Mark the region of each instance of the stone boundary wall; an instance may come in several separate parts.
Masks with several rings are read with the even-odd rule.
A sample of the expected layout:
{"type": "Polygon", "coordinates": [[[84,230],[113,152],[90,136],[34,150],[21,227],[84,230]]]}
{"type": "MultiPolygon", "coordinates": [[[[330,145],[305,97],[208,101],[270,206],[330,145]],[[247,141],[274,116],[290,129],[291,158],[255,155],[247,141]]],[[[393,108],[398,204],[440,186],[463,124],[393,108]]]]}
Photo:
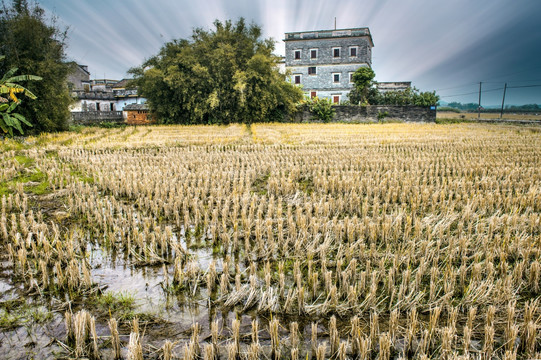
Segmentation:
{"type": "Polygon", "coordinates": [[[72,124],[79,125],[93,125],[106,122],[123,123],[124,121],[122,111],[85,111],[81,112],[71,112],[71,120],[72,124]]]}
{"type": "MultiPolygon", "coordinates": [[[[429,107],[411,106],[399,106],[377,105],[364,106],[348,105],[337,105],[332,107],[335,109],[335,115],[332,122],[357,123],[373,123],[389,121],[414,122],[430,122],[434,123],[436,120],[436,110],[429,107]]],[[[292,120],[295,122],[318,122],[313,119],[313,115],[307,108],[301,112],[295,115],[292,120]]]]}
{"type": "MultiPolygon", "coordinates": [[[[343,105],[332,106],[335,110],[335,115],[332,122],[357,123],[373,123],[389,121],[414,122],[430,122],[434,123],[436,120],[436,110],[429,107],[407,106],[387,106],[379,105],[367,106],[343,105]]],[[[93,125],[106,122],[121,123],[125,122],[122,111],[86,111],[82,112],[71,112],[71,119],[72,123],[78,125],[93,125]]],[[[320,121],[314,119],[313,115],[307,108],[285,119],[286,121],[307,123],[320,121]]]]}

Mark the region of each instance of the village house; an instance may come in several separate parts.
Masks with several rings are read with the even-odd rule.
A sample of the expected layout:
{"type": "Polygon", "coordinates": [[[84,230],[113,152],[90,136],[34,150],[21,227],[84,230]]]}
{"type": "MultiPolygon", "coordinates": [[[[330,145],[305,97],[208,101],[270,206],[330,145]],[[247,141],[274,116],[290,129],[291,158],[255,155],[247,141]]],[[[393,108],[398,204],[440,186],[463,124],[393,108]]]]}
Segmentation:
{"type": "MultiPolygon", "coordinates": [[[[348,95],[354,86],[352,79],[353,73],[361,67],[371,67],[372,61],[372,49],[374,45],[369,28],[349,28],[349,29],[296,32],[285,33],[285,69],[290,72],[290,81],[297,85],[301,86],[306,95],[312,98],[316,97],[331,99],[333,103],[338,104],[348,99],[348,95]]],[[[403,90],[411,86],[411,82],[385,82],[377,87],[383,92],[394,90],[403,90]]]]}
{"type": "Polygon", "coordinates": [[[131,79],[122,79],[122,80],[112,85],[112,91],[114,96],[116,100],[116,108],[122,110],[128,105],[133,104],[138,104],[142,103],[144,99],[140,98],[136,87],[130,84],[131,79]]]}
{"type": "Polygon", "coordinates": [[[133,103],[125,106],[123,110],[123,114],[124,122],[129,125],[143,125],[150,124],[155,122],[155,118],[153,116],[150,112],[147,104],[139,104],[133,103]]]}
{"type": "Polygon", "coordinates": [[[122,111],[125,106],[131,104],[143,103],[146,100],[138,96],[137,89],[133,86],[129,86],[129,79],[124,79],[119,81],[114,79],[90,79],[90,73],[87,66],[83,65],[75,64],[75,69],[68,77],[68,86],[75,101],[70,108],[72,112],[85,112],[89,111],[100,112],[107,112],[122,111]]]}
{"type": "Polygon", "coordinates": [[[317,96],[332,99],[333,103],[339,103],[346,99],[353,86],[352,75],[359,67],[371,67],[371,52],[374,45],[368,28],[353,28],[337,30],[324,30],[308,32],[291,32],[285,34],[285,61],[286,69],[290,71],[292,82],[303,87],[303,91],[312,98],[317,96]]]}

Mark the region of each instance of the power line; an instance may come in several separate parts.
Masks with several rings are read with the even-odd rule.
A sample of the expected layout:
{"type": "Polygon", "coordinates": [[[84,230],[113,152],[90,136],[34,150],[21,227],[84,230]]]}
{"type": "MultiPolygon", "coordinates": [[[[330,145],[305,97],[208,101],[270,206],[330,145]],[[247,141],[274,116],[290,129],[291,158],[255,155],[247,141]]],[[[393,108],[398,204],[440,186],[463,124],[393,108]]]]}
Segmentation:
{"type": "MultiPolygon", "coordinates": [[[[470,95],[480,93],[477,91],[473,92],[471,92],[467,93],[450,95],[440,95],[441,98],[453,97],[460,96],[470,95]]],[[[484,93],[489,92],[498,91],[503,89],[503,87],[499,87],[501,88],[490,89],[481,91],[484,93]]],[[[508,88],[510,88],[509,86],[508,88]]]]}
{"type": "MultiPolygon", "coordinates": [[[[532,85],[523,85],[511,86],[507,86],[507,89],[528,88],[539,87],[541,87],[541,84],[534,84],[532,85]]],[[[458,94],[448,95],[440,95],[441,98],[445,98],[470,95],[477,94],[478,94],[478,91],[474,91],[476,92],[471,92],[458,94]]],[[[497,91],[502,90],[505,88],[503,87],[493,89],[485,90],[482,91],[483,93],[497,91]]]]}
{"type": "Polygon", "coordinates": [[[476,83],[468,83],[470,84],[460,85],[462,86],[457,86],[441,89],[437,89],[434,91],[443,91],[453,89],[462,88],[472,86],[478,84],[476,83]]]}
{"type": "MultiPolygon", "coordinates": [[[[447,90],[463,88],[479,84],[477,83],[470,83],[466,84],[447,88],[437,89],[434,91],[438,92],[447,90]]],[[[541,84],[534,84],[532,85],[525,85],[507,86],[508,89],[513,88],[520,88],[537,87],[541,87],[541,84]]],[[[440,95],[440,97],[451,97],[467,95],[476,94],[479,92],[477,91],[471,92],[461,94],[445,95],[440,95]]],[[[516,81],[513,83],[536,82],[541,81],[541,79],[537,79],[535,80],[530,80],[516,81]]],[[[496,84],[500,84],[503,82],[489,81],[483,81],[483,83],[496,84]]],[[[503,86],[499,88],[490,90],[482,91],[485,92],[499,90],[503,90],[503,86]]]]}
{"type": "Polygon", "coordinates": [[[531,85],[515,86],[508,86],[508,88],[524,88],[537,87],[541,87],[541,84],[534,84],[536,85],[531,85]]]}
{"type": "Polygon", "coordinates": [[[453,97],[469,95],[476,94],[478,94],[478,91],[473,92],[460,94],[448,95],[443,96],[445,95],[440,95],[441,98],[453,97]]]}

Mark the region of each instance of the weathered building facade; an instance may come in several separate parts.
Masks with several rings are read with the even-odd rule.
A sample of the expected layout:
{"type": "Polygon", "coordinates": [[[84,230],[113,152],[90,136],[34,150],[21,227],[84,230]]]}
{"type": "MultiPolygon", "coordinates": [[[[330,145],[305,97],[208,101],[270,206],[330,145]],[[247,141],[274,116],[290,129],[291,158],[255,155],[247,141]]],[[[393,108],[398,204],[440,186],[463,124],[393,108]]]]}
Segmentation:
{"type": "Polygon", "coordinates": [[[86,124],[91,123],[93,118],[95,122],[123,120],[122,110],[128,105],[135,104],[144,103],[145,99],[138,96],[137,87],[130,85],[130,79],[124,79],[120,81],[112,79],[90,79],[90,73],[87,66],[83,65],[75,64],[74,70],[68,77],[68,86],[74,101],[70,107],[73,122],[86,124]]]}
{"type": "Polygon", "coordinates": [[[131,79],[124,79],[112,85],[112,92],[116,100],[116,109],[124,109],[128,105],[141,103],[143,99],[140,98],[136,87],[130,84],[131,79]]]}
{"type": "Polygon", "coordinates": [[[329,98],[336,104],[348,99],[348,95],[353,87],[352,75],[359,67],[371,67],[372,46],[374,46],[370,32],[368,28],[353,28],[337,30],[325,30],[309,32],[294,32],[285,34],[285,62],[286,68],[290,73],[290,81],[302,87],[306,95],[312,97],[329,98]]]}
{"type": "Polygon", "coordinates": [[[130,125],[142,125],[151,124],[155,122],[155,118],[150,112],[148,106],[145,104],[130,104],[125,106],[123,110],[123,114],[124,122],[130,125]]]}
{"type": "Polygon", "coordinates": [[[71,90],[83,90],[90,91],[90,73],[88,70],[88,66],[73,63],[73,70],[68,76],[67,80],[68,84],[68,88],[71,90]]]}

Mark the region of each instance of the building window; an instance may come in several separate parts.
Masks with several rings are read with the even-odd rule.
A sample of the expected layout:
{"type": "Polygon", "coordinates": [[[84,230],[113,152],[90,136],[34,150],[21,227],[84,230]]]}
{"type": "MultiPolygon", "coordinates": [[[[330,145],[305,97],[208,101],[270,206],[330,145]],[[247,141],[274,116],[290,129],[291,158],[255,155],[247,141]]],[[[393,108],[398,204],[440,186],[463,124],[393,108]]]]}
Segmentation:
{"type": "Polygon", "coordinates": [[[353,46],[349,48],[350,52],[350,57],[357,57],[357,47],[355,46],[353,46]]]}
{"type": "Polygon", "coordinates": [[[301,84],[301,75],[294,75],[294,83],[298,85],[299,84],[301,84]]]}
{"type": "Polygon", "coordinates": [[[311,91],[310,96],[311,99],[315,98],[316,96],[317,98],[317,92],[315,91],[311,91]]]}
{"type": "Polygon", "coordinates": [[[333,81],[333,83],[340,83],[340,73],[332,73],[333,81]]]}
{"type": "Polygon", "coordinates": [[[333,104],[340,104],[340,101],[341,95],[334,95],[332,96],[333,100],[333,104]]]}
{"type": "Polygon", "coordinates": [[[296,60],[300,60],[301,58],[301,50],[295,50],[294,53],[294,59],[296,60]]]}
{"type": "Polygon", "coordinates": [[[313,59],[317,59],[318,51],[317,49],[311,49],[310,52],[310,58],[313,59]]]}
{"type": "Polygon", "coordinates": [[[340,56],[340,48],[338,47],[336,48],[332,48],[333,57],[335,58],[339,58],[340,56]]]}
{"type": "Polygon", "coordinates": [[[353,78],[353,76],[354,72],[350,72],[349,75],[349,83],[352,84],[354,83],[353,78]]]}
{"type": "Polygon", "coordinates": [[[311,75],[316,75],[316,67],[308,67],[308,74],[311,75]]]}

